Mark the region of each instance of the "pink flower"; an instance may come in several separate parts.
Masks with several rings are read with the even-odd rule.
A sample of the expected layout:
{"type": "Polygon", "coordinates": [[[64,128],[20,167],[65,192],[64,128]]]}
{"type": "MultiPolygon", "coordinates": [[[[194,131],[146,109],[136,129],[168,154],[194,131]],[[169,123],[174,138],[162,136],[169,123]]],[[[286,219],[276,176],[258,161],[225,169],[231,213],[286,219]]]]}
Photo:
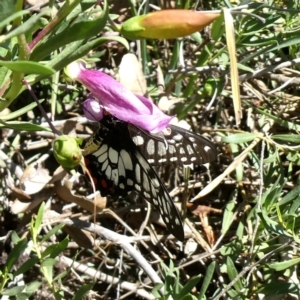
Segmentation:
{"type": "Polygon", "coordinates": [[[104,113],[104,109],[103,108],[98,101],[96,101],[92,95],[88,95],[90,96],[83,102],[83,111],[86,118],[93,121],[100,121],[103,117],[104,113]]]}
{"type": "MultiPolygon", "coordinates": [[[[74,62],[67,67],[66,72],[72,79],[75,79],[80,82],[88,88],[92,94],[100,103],[107,112],[124,121],[135,125],[145,130],[147,130],[153,133],[157,133],[166,128],[173,117],[167,116],[150,100],[144,97],[138,95],[134,95],[131,91],[122,85],[116,80],[102,72],[94,70],[85,69],[84,63],[74,62]]],[[[97,115],[92,112],[91,115],[97,115]]]]}

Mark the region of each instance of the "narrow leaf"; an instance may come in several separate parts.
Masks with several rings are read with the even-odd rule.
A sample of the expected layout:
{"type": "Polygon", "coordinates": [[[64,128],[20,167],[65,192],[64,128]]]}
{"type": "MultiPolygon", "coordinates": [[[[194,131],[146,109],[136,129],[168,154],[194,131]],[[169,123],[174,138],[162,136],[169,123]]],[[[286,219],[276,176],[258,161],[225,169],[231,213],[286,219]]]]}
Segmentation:
{"type": "Polygon", "coordinates": [[[233,102],[236,120],[236,124],[239,125],[242,117],[242,112],[240,95],[239,82],[238,73],[237,60],[237,56],[235,36],[234,30],[233,19],[229,9],[224,8],[223,11],[225,24],[226,34],[226,38],[227,46],[230,58],[230,68],[231,82],[233,102]]]}
{"type": "Polygon", "coordinates": [[[205,274],[201,288],[200,293],[198,298],[199,300],[203,299],[204,296],[208,288],[211,283],[211,281],[213,277],[214,272],[216,264],[216,263],[214,260],[208,267],[205,274]]]}
{"type": "Polygon", "coordinates": [[[14,62],[6,61],[0,61],[0,66],[4,66],[13,71],[28,74],[38,74],[49,75],[53,75],[56,71],[50,67],[41,64],[36,62],[28,61],[12,61],[14,62]]]}
{"type": "Polygon", "coordinates": [[[238,275],[238,273],[233,262],[230,257],[227,257],[227,259],[226,263],[228,275],[231,281],[235,281],[234,286],[237,292],[240,292],[242,290],[243,286],[243,285],[240,279],[239,278],[236,282],[236,279],[238,275]]]}

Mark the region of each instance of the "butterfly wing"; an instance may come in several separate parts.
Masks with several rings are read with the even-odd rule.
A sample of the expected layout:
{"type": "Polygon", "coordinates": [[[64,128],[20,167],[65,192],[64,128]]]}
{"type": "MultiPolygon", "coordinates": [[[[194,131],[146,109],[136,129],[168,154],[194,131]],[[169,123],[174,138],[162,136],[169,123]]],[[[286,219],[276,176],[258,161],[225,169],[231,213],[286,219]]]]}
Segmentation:
{"type": "Polygon", "coordinates": [[[139,150],[132,140],[129,134],[127,124],[122,122],[115,122],[107,117],[101,121],[100,129],[93,138],[93,143],[89,142],[86,150],[90,152],[88,148],[92,145],[96,150],[85,156],[86,165],[93,178],[96,187],[100,192],[102,196],[110,195],[116,197],[125,197],[133,191],[144,197],[149,202],[158,210],[169,230],[174,236],[180,240],[184,239],[183,227],[180,215],[166,188],[152,167],[139,150]]]}
{"type": "Polygon", "coordinates": [[[167,164],[186,165],[193,164],[202,165],[217,159],[217,152],[213,143],[206,138],[177,126],[171,125],[159,134],[155,135],[140,129],[132,125],[128,125],[130,134],[134,142],[145,156],[150,164],[155,165],[167,164]]]}

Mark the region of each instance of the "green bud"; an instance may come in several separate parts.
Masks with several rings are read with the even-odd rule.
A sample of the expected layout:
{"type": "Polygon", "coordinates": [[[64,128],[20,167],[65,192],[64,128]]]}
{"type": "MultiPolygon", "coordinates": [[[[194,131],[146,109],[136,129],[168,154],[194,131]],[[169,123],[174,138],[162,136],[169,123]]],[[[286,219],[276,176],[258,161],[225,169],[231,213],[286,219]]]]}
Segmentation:
{"type": "Polygon", "coordinates": [[[220,11],[197,11],[178,9],[171,10],[163,10],[131,18],[122,24],[120,32],[125,38],[134,39],[139,39],[143,38],[152,39],[173,39],[193,34],[194,33],[203,29],[220,16],[220,11]]]}
{"type": "Polygon", "coordinates": [[[71,170],[78,166],[80,163],[82,159],[82,152],[79,146],[79,143],[80,145],[82,141],[83,140],[74,138],[74,137],[63,135],[64,136],[60,136],[54,140],[53,145],[53,152],[55,157],[57,161],[63,168],[67,170],[71,170]]]}

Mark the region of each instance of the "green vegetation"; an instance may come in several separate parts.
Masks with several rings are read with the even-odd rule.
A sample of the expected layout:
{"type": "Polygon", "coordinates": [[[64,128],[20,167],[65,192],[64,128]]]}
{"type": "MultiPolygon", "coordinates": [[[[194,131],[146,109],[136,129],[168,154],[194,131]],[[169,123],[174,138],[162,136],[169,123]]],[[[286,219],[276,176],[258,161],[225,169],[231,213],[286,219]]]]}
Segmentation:
{"type": "MultiPolygon", "coordinates": [[[[169,299],[256,299],[264,296],[297,299],[300,293],[299,272],[300,187],[299,182],[300,158],[299,152],[300,132],[299,47],[300,16],[297,1],[268,1],[264,4],[252,3],[241,11],[236,3],[225,1],[203,1],[203,6],[195,7],[192,1],[164,1],[180,9],[221,10],[222,15],[202,31],[189,36],[168,40],[147,39],[132,41],[115,34],[121,19],[153,12],[153,5],[142,1],[128,1],[124,7],[117,1],[109,1],[98,7],[95,0],[71,0],[58,4],[52,1],[44,9],[31,10],[20,0],[2,0],[0,4],[0,210],[0,295],[13,299],[169,299]],[[53,140],[58,132],[83,139],[95,131],[95,127],[82,118],[82,103],[89,93],[82,85],[68,81],[62,70],[70,63],[82,57],[90,69],[101,69],[121,81],[137,74],[139,84],[133,86],[146,94],[162,109],[191,125],[192,130],[212,140],[218,148],[219,159],[207,168],[159,167],[158,173],[175,199],[181,204],[186,216],[186,240],[182,243],[171,238],[165,228],[157,224],[157,218],[148,216],[143,202],[135,203],[135,198],[109,202],[97,195],[91,196],[90,179],[71,175],[59,167],[52,154],[53,140]],[[142,67],[132,60],[126,65],[122,59],[130,50],[136,54],[142,67]],[[55,128],[54,133],[34,99],[35,95],[55,128]],[[230,33],[230,16],[235,25],[230,33]],[[239,70],[235,77],[232,73],[235,67],[239,70]],[[90,217],[95,211],[99,212],[96,217],[90,217]]],[[[77,153],[72,165],[62,165],[66,169],[77,166],[82,154],[77,153]]]]}

